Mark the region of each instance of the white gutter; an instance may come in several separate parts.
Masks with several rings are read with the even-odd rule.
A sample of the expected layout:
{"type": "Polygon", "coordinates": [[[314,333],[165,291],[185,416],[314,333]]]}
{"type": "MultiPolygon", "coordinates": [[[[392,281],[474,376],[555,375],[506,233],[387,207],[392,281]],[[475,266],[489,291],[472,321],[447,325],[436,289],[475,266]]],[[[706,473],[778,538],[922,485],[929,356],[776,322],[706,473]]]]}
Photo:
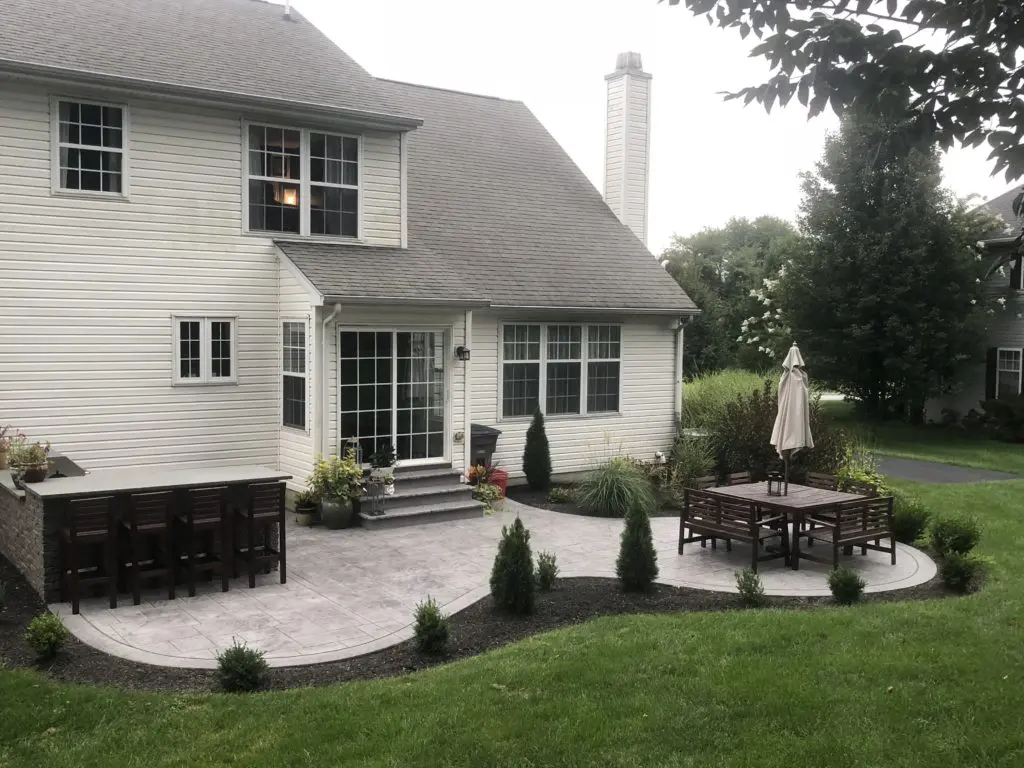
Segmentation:
{"type": "MultiPolygon", "coordinates": [[[[463,473],[470,465],[472,460],[471,449],[471,431],[472,425],[471,394],[472,362],[470,358],[463,363],[464,367],[464,450],[463,473]]],[[[473,313],[472,309],[466,309],[465,313],[464,346],[472,352],[472,335],[473,313]]]]}
{"type": "Polygon", "coordinates": [[[683,322],[680,320],[676,330],[675,341],[674,404],[675,419],[678,425],[681,421],[683,413],[683,366],[684,344],[684,329],[683,322]]]}
{"type": "Polygon", "coordinates": [[[320,399],[321,413],[321,433],[319,441],[319,453],[328,455],[328,439],[330,422],[329,399],[328,350],[328,325],[333,322],[341,312],[341,304],[336,303],[331,313],[323,320],[321,332],[321,395],[320,399]]]}

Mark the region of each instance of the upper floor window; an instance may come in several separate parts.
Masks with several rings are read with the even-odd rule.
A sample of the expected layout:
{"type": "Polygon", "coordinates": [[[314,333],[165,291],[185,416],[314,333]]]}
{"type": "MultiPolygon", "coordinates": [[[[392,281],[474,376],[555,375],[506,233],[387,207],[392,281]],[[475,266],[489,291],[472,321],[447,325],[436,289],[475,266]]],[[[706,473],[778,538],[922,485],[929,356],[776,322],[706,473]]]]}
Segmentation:
{"type": "Polygon", "coordinates": [[[249,231],[353,237],[359,237],[359,207],[360,147],[358,137],[261,125],[249,125],[247,129],[247,210],[249,231]]]}
{"type": "Polygon", "coordinates": [[[237,381],[236,362],[235,318],[207,317],[175,317],[175,381],[179,383],[232,383],[237,381]]]}
{"type": "Polygon", "coordinates": [[[1022,392],[1022,374],[1024,350],[1016,349],[998,348],[997,353],[995,390],[995,397],[999,399],[1014,397],[1022,392]]]}
{"type": "Polygon", "coordinates": [[[125,193],[127,109],[123,106],[58,99],[55,103],[55,141],[54,190],[121,195],[125,193]]]}

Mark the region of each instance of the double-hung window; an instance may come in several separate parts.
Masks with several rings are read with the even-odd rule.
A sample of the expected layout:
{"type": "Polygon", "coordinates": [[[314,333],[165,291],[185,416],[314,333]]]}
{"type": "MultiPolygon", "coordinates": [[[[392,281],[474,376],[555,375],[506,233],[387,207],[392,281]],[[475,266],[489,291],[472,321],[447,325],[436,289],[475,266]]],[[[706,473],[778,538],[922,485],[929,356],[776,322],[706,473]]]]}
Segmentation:
{"type": "Polygon", "coordinates": [[[248,231],[253,232],[289,233],[298,235],[354,237],[359,237],[360,174],[360,146],[358,137],[299,129],[252,124],[246,127],[247,178],[246,182],[248,231]]]}
{"type": "Polygon", "coordinates": [[[307,392],[306,343],[306,323],[299,321],[287,321],[282,323],[282,371],[283,375],[282,386],[282,422],[283,426],[306,430],[307,392]]]}
{"type": "Polygon", "coordinates": [[[54,191],[108,194],[112,196],[123,196],[126,192],[126,152],[127,108],[123,106],[59,99],[53,101],[54,119],[54,145],[55,151],[53,181],[54,191]]]}
{"type": "Polygon", "coordinates": [[[554,324],[507,324],[502,326],[502,414],[505,419],[529,415],[540,405],[547,415],[613,413],[619,411],[621,360],[621,329],[618,325],[554,324]]]}
{"type": "Polygon", "coordinates": [[[1013,397],[1021,393],[1022,379],[1022,356],[1024,356],[1024,350],[1000,348],[997,351],[996,380],[996,398],[1006,398],[1013,397]]]}
{"type": "Polygon", "coordinates": [[[232,383],[237,381],[236,360],[235,318],[201,317],[174,317],[175,345],[175,373],[174,378],[177,383],[197,384],[208,383],[232,383]]]}

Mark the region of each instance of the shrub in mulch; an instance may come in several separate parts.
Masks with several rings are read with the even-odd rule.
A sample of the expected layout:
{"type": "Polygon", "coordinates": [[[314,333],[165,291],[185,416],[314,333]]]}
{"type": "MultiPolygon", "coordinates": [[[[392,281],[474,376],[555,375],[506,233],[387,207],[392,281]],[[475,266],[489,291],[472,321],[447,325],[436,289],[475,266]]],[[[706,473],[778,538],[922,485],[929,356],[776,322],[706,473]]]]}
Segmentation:
{"type": "Polygon", "coordinates": [[[501,539],[490,577],[490,589],[495,605],[508,613],[521,614],[528,614],[534,611],[536,585],[536,578],[531,549],[529,543],[529,532],[518,516],[510,526],[503,526],[501,539]]]}
{"type": "Polygon", "coordinates": [[[266,688],[269,681],[269,667],[265,659],[265,652],[250,647],[235,640],[231,646],[217,654],[219,684],[223,691],[237,693],[258,691],[266,688]]]}
{"type": "Polygon", "coordinates": [[[537,563],[537,580],[538,586],[541,591],[547,592],[552,589],[559,570],[554,553],[543,551],[539,553],[537,563]]]}
{"type": "Polygon", "coordinates": [[[828,585],[836,602],[842,605],[852,605],[860,600],[866,585],[861,576],[850,568],[843,567],[833,570],[828,577],[828,585]]]}
{"type": "Polygon", "coordinates": [[[450,635],[450,618],[443,614],[435,600],[429,596],[416,606],[414,617],[414,635],[417,647],[421,652],[429,654],[440,654],[446,650],[450,635]]]}
{"type": "Polygon", "coordinates": [[[650,519],[645,507],[636,505],[627,514],[621,539],[620,550],[616,564],[616,572],[624,589],[628,591],[644,591],[650,589],[658,575],[657,554],[653,541],[650,519]]]}

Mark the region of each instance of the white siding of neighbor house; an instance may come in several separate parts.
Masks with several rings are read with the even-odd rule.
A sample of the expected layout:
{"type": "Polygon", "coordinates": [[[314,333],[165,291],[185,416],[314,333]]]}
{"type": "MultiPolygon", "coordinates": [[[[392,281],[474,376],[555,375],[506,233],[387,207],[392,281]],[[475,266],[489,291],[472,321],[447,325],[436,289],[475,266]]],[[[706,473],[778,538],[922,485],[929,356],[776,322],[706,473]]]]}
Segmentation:
{"type": "MultiPolygon", "coordinates": [[[[667,318],[649,319],[638,318],[622,319],[595,317],[588,321],[602,323],[620,323],[622,327],[620,414],[587,416],[552,416],[545,419],[554,474],[576,473],[589,470],[612,456],[623,455],[649,459],[657,452],[669,449],[676,431],[674,412],[674,353],[675,335],[667,318]]],[[[500,374],[499,334],[502,322],[572,323],[580,321],[556,315],[532,318],[507,317],[491,312],[474,312],[472,356],[472,421],[502,429],[494,460],[514,477],[522,477],[522,457],[529,418],[501,419],[498,382],[500,374]]]]}
{"type": "MultiPolygon", "coordinates": [[[[87,468],[188,463],[258,463],[276,467],[281,455],[279,266],[270,238],[242,234],[241,114],[136,99],[100,99],[129,106],[130,121],[128,137],[130,200],[51,195],[50,94],[90,99],[79,90],[0,81],[0,270],[3,280],[0,325],[0,419],[54,445],[87,468]],[[237,317],[237,385],[173,386],[173,314],[237,317]]],[[[364,140],[364,229],[369,241],[392,245],[399,243],[398,139],[373,135],[364,140]]],[[[296,461],[294,446],[289,448],[289,465],[296,461]]]]}
{"type": "MultiPolygon", "coordinates": [[[[282,426],[283,414],[279,413],[278,422],[280,432],[279,445],[279,468],[293,475],[293,479],[288,483],[290,487],[302,489],[309,473],[315,453],[313,431],[316,427],[316,410],[314,406],[315,385],[317,372],[315,368],[314,328],[315,312],[311,297],[305,286],[300,283],[286,265],[282,263],[279,268],[279,339],[283,336],[282,322],[304,322],[306,327],[306,430],[282,426]]],[[[278,381],[278,411],[283,408],[282,382],[278,381]]],[[[281,351],[278,357],[284,357],[281,351]]]]}

